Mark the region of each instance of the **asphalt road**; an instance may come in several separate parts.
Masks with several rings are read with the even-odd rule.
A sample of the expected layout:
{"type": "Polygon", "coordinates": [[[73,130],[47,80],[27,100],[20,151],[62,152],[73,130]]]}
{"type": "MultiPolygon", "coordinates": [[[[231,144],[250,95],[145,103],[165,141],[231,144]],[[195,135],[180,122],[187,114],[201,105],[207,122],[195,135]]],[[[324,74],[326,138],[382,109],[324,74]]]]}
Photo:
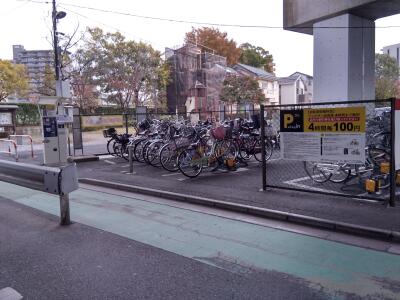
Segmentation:
{"type": "Polygon", "coordinates": [[[217,210],[179,203],[173,203],[169,200],[89,186],[84,186],[70,195],[72,220],[76,223],[68,227],[58,227],[59,204],[56,196],[0,182],[0,288],[11,287],[28,299],[379,299],[397,299],[400,283],[400,250],[398,245],[347,236],[335,235],[328,231],[309,229],[281,224],[217,210]],[[362,246],[355,246],[357,239],[362,246]]]}
{"type": "Polygon", "coordinates": [[[308,283],[283,273],[263,271],[242,275],[227,271],[135,241],[77,223],[67,228],[58,226],[55,217],[2,198],[0,198],[0,288],[11,287],[20,293],[26,299],[69,299],[235,299],[329,299],[324,292],[309,288],[308,283]]]}

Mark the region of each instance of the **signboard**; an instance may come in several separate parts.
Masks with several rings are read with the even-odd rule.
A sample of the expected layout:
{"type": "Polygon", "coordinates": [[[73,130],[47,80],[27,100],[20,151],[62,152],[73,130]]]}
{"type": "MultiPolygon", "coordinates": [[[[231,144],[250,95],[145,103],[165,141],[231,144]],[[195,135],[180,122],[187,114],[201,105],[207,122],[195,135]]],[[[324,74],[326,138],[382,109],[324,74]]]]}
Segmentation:
{"type": "Polygon", "coordinates": [[[396,127],[395,136],[395,166],[396,170],[400,170],[400,99],[397,99],[395,103],[395,129],[396,127]]]}
{"type": "Polygon", "coordinates": [[[58,136],[57,125],[56,117],[43,117],[43,128],[44,138],[49,138],[56,137],[58,136]]]}
{"type": "Polygon", "coordinates": [[[0,115],[0,125],[11,125],[13,124],[12,119],[12,113],[10,112],[1,112],[0,115]]]}
{"type": "Polygon", "coordinates": [[[355,163],[365,163],[365,147],[366,143],[365,132],[365,126],[366,116],[365,107],[345,107],[343,108],[328,108],[296,110],[281,110],[280,114],[281,124],[281,155],[283,159],[287,159],[307,161],[325,161],[355,163]]]}

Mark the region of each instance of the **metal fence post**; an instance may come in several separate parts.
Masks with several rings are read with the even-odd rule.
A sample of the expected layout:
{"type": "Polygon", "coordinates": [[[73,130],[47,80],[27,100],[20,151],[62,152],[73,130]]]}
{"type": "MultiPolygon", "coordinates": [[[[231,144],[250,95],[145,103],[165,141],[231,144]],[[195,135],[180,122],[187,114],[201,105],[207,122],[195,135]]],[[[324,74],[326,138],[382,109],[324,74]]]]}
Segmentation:
{"type": "Polygon", "coordinates": [[[125,121],[125,129],[127,135],[129,131],[128,120],[128,113],[124,113],[125,121]]]}
{"type": "Polygon", "coordinates": [[[71,224],[70,219],[69,199],[69,195],[67,194],[63,194],[65,195],[60,195],[60,225],[65,226],[65,225],[69,225],[71,224]]]}
{"type": "Polygon", "coordinates": [[[389,203],[391,207],[395,207],[396,189],[396,176],[395,155],[395,138],[396,134],[395,117],[395,107],[396,99],[392,97],[391,102],[391,144],[390,175],[390,198],[389,203]]]}
{"type": "Polygon", "coordinates": [[[133,149],[132,145],[129,145],[128,147],[129,163],[129,173],[132,174],[133,172],[133,149]]]}
{"type": "Polygon", "coordinates": [[[265,129],[264,110],[264,105],[260,105],[260,120],[261,134],[260,139],[261,137],[261,148],[262,168],[262,191],[266,191],[266,184],[267,186],[266,179],[266,154],[265,149],[266,151],[265,136],[265,129]]]}

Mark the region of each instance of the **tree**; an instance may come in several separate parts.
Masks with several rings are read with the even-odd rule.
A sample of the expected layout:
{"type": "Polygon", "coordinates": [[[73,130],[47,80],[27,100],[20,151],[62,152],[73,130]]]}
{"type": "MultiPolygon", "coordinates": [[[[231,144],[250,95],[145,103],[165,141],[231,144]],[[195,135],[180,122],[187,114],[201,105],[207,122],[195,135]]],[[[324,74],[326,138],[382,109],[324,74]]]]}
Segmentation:
{"type": "Polygon", "coordinates": [[[160,52],[153,49],[150,45],[140,42],[126,40],[124,36],[119,32],[113,33],[105,33],[99,28],[88,29],[90,36],[87,41],[86,50],[94,60],[91,63],[94,70],[94,82],[99,85],[103,93],[107,95],[109,100],[116,103],[124,109],[132,105],[138,105],[147,101],[149,97],[155,99],[158,90],[159,76],[164,73],[160,71],[163,66],[160,52]]]}
{"type": "Polygon", "coordinates": [[[399,85],[399,67],[395,59],[386,54],[375,54],[375,85],[376,83],[375,91],[375,95],[376,99],[385,99],[400,96],[399,85]]]}
{"type": "Polygon", "coordinates": [[[55,96],[56,94],[56,88],[55,71],[53,67],[53,66],[46,64],[44,70],[44,74],[37,74],[36,80],[41,83],[31,92],[42,94],[40,95],[49,96],[55,96]]]}
{"type": "Polygon", "coordinates": [[[260,104],[265,100],[265,96],[263,92],[260,88],[258,82],[253,77],[247,76],[227,75],[223,83],[223,86],[220,95],[220,100],[227,103],[232,104],[236,104],[239,108],[240,104],[250,103],[255,104],[260,104]]]}
{"type": "Polygon", "coordinates": [[[245,43],[240,46],[241,52],[239,61],[244,64],[252,66],[257,68],[261,68],[268,72],[273,73],[275,70],[273,61],[273,57],[268,51],[261,47],[254,46],[249,43],[245,43]]]}
{"type": "Polygon", "coordinates": [[[99,106],[98,98],[100,94],[97,86],[96,75],[100,71],[96,69],[97,65],[95,60],[97,53],[92,51],[96,51],[96,49],[91,48],[91,45],[82,40],[82,43],[73,54],[69,56],[70,61],[68,64],[70,84],[72,89],[73,99],[76,105],[77,105],[84,110],[92,110],[99,106]]]}
{"type": "Polygon", "coordinates": [[[198,45],[205,52],[210,52],[215,51],[215,54],[226,57],[228,65],[232,65],[236,64],[239,60],[241,53],[241,49],[237,47],[237,43],[232,39],[228,39],[226,32],[222,32],[215,28],[204,27],[202,28],[192,28],[192,31],[186,33],[185,38],[185,42],[189,42],[198,45]]]}
{"type": "Polygon", "coordinates": [[[20,96],[26,96],[29,86],[25,66],[12,63],[6,60],[0,60],[0,102],[2,101],[10,95],[15,93],[20,96]]]}

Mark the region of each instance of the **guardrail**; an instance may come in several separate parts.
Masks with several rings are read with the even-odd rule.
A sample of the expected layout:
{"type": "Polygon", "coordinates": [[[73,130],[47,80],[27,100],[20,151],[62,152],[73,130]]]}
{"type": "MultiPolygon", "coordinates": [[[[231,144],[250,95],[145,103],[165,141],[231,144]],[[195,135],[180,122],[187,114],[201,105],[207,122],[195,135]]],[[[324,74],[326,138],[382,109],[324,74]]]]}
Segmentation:
{"type": "Polygon", "coordinates": [[[52,194],[59,195],[60,199],[60,225],[70,225],[69,193],[77,189],[78,189],[78,180],[76,164],[74,163],[58,167],[41,166],[2,160],[0,160],[0,180],[28,188],[37,190],[52,194]]]}
{"type": "Polygon", "coordinates": [[[6,139],[0,139],[0,144],[8,144],[8,151],[0,150],[0,153],[5,153],[10,155],[10,156],[12,155],[12,151],[10,150],[14,149],[15,155],[15,159],[17,162],[19,158],[18,155],[18,150],[17,143],[15,141],[6,139]]]}
{"type": "Polygon", "coordinates": [[[33,140],[31,136],[29,135],[9,135],[9,140],[13,140],[18,145],[23,145],[24,140],[27,140],[29,143],[31,151],[31,157],[34,158],[33,140]]]}

